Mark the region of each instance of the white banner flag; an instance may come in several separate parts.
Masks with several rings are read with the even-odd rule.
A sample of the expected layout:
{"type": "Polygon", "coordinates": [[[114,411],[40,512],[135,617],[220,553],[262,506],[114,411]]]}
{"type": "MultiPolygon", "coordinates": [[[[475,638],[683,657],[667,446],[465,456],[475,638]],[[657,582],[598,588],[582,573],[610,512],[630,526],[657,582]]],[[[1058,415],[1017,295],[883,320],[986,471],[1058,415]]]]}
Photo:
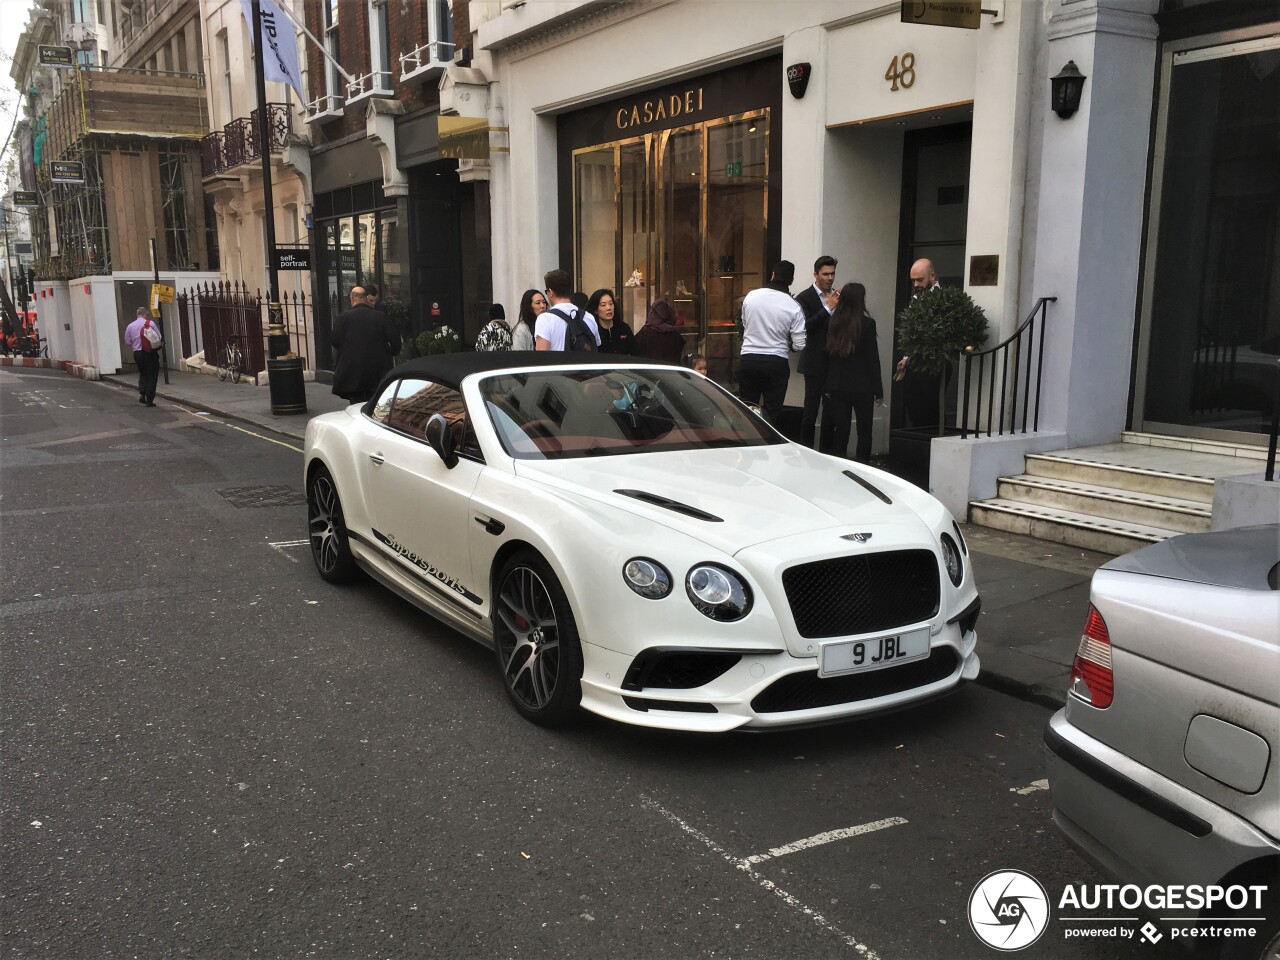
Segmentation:
{"type": "MultiPolygon", "coordinates": [[[[267,52],[263,61],[265,80],[289,84],[296,92],[300,102],[305,103],[298,61],[296,35],[291,22],[280,11],[275,0],[260,0],[261,37],[255,39],[255,50],[267,52]]],[[[253,21],[251,0],[241,0],[242,10],[251,34],[253,21]]]]}

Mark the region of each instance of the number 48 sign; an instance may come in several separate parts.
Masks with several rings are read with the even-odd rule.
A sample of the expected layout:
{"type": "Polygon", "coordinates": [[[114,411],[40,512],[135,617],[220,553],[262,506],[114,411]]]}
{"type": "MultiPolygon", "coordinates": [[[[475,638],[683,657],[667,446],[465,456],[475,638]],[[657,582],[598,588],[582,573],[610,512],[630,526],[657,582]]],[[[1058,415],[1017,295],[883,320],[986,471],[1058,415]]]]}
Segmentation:
{"type": "Polygon", "coordinates": [[[914,83],[916,78],[915,65],[915,54],[909,51],[899,55],[895,55],[884,75],[884,79],[891,82],[891,92],[897,92],[900,88],[905,89],[910,88],[914,83]]]}

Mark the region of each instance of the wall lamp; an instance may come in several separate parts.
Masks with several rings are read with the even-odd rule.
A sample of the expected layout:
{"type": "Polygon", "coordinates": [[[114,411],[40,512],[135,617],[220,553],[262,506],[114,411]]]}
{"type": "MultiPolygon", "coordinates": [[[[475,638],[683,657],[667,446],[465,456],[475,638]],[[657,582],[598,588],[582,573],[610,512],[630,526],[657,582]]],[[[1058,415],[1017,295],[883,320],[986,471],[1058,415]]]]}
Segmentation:
{"type": "Polygon", "coordinates": [[[1051,101],[1054,112],[1062,119],[1067,119],[1076,113],[1080,105],[1084,83],[1086,76],[1081,74],[1074,61],[1070,60],[1057,75],[1051,78],[1051,101]]]}

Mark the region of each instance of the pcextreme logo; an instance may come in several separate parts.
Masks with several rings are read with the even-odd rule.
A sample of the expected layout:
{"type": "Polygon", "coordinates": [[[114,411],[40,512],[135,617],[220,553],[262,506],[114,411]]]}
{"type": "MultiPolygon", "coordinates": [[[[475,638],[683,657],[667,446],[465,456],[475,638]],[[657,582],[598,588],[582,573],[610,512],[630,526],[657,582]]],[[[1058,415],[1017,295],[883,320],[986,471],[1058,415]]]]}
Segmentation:
{"type": "Polygon", "coordinates": [[[1049,898],[1043,886],[1029,874],[1016,870],[1001,870],[989,874],[976,885],[969,898],[968,914],[972,931],[987,945],[1001,951],[1012,952],[1026,948],[1038,940],[1046,929],[1049,918],[1049,898]]]}

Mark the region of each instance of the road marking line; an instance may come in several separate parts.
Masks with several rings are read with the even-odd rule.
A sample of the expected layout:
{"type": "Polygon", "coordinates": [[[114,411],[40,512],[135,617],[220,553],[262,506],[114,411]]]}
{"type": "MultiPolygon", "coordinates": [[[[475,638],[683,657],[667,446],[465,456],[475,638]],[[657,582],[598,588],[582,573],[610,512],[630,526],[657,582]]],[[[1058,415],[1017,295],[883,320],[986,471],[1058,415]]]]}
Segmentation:
{"type": "Polygon", "coordinates": [[[49,447],[107,439],[140,434],[142,430],[135,428],[126,428],[99,432],[38,443],[30,445],[32,449],[41,449],[49,447]]]}
{"type": "MultiPolygon", "coordinates": [[[[303,449],[277,439],[257,433],[205,414],[202,418],[202,422],[209,422],[218,424],[268,442],[274,443],[296,452],[303,453],[303,449]]],[[[192,416],[201,416],[201,414],[176,402],[170,401],[177,407],[192,416]]]]}
{"type": "Polygon", "coordinates": [[[298,559],[285,551],[289,548],[295,548],[303,546],[309,546],[310,540],[291,540],[293,541],[273,542],[269,542],[268,545],[292,562],[299,563],[298,559]]]}
{"type": "Polygon", "coordinates": [[[1029,786],[1021,788],[1009,788],[1010,792],[1014,792],[1024,796],[1040,791],[1045,791],[1049,789],[1049,784],[1047,779],[1040,779],[1042,780],[1033,781],[1029,786]]]}
{"type": "Polygon", "coordinates": [[[879,960],[879,955],[812,909],[765,877],[754,871],[747,862],[734,856],[710,838],[653,800],[642,795],[640,799],[643,806],[659,814],[679,827],[683,832],[697,840],[731,864],[748,875],[757,885],[779,897],[789,906],[801,912],[821,928],[836,935],[848,946],[853,948],[866,960],[879,960]]]}
{"type": "Polygon", "coordinates": [[[899,817],[891,817],[885,819],[826,832],[779,847],[770,849],[767,853],[750,856],[741,862],[747,864],[753,864],[836,841],[908,823],[906,819],[899,817]]]}

